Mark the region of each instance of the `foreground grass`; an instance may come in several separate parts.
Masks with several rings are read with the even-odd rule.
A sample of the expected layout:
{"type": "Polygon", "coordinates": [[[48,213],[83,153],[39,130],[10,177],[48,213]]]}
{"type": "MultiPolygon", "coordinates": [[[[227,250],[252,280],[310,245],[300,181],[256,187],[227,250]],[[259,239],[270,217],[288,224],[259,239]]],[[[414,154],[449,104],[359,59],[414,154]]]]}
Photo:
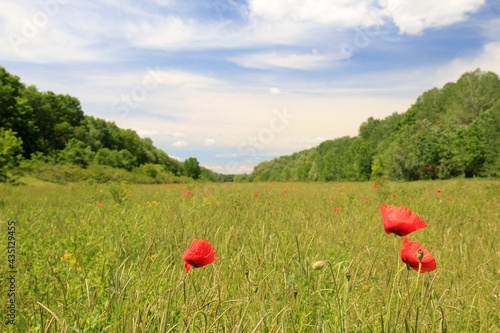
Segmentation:
{"type": "MultiPolygon", "coordinates": [[[[2,248],[7,248],[7,221],[16,221],[16,324],[5,325],[8,284],[5,279],[0,280],[1,330],[25,332],[393,332],[500,332],[500,257],[498,237],[500,230],[500,181],[453,181],[440,182],[391,183],[373,187],[373,183],[320,184],[316,183],[208,184],[187,188],[182,185],[75,185],[0,187],[0,224],[2,248]],[[429,227],[407,236],[423,244],[435,256],[438,267],[434,272],[422,274],[407,270],[399,258],[402,238],[385,234],[379,210],[381,204],[405,205],[419,214],[429,227]],[[186,273],[181,257],[194,238],[205,238],[215,246],[219,259],[212,264],[186,273]],[[312,270],[311,265],[320,259],[330,262],[323,270],[312,270]]],[[[3,272],[8,270],[7,259],[0,263],[3,272]]]]}

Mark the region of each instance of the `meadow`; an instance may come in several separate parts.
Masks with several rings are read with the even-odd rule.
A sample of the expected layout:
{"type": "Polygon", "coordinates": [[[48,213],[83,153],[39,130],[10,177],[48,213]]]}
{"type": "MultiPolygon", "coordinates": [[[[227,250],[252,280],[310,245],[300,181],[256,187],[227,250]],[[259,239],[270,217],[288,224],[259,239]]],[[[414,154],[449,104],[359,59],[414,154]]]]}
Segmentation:
{"type": "Polygon", "coordinates": [[[44,183],[27,186],[0,186],[0,227],[1,257],[0,304],[1,332],[475,332],[500,332],[500,182],[496,180],[458,180],[441,181],[365,183],[261,183],[130,185],[117,183],[102,185],[88,183],[61,185],[44,183]],[[425,246],[436,259],[437,269],[426,274],[408,270],[400,258],[403,237],[385,233],[379,207],[384,204],[406,206],[419,215],[429,226],[406,237],[425,246]],[[209,265],[186,272],[182,256],[194,238],[209,240],[215,248],[218,259],[209,265]],[[15,264],[15,324],[9,323],[9,275],[9,264],[15,264]],[[9,236],[15,238],[15,260],[9,263],[7,252],[9,236]],[[324,260],[323,269],[313,270],[312,264],[324,260]],[[8,226],[14,224],[16,232],[8,234],[8,226]]]}

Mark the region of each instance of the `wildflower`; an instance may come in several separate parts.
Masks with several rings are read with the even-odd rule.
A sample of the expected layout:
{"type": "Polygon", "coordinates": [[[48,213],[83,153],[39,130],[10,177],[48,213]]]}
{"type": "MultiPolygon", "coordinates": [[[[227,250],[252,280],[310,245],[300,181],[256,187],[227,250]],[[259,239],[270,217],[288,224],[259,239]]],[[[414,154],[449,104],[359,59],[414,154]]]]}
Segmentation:
{"type": "Polygon", "coordinates": [[[61,261],[68,261],[72,256],[72,254],[68,252],[67,252],[61,257],[61,261]]]}
{"type": "Polygon", "coordinates": [[[384,225],[385,232],[388,234],[393,233],[400,236],[405,236],[413,232],[427,227],[426,223],[415,213],[408,208],[404,206],[400,206],[398,207],[390,205],[382,205],[380,208],[384,225]]]}
{"type": "Polygon", "coordinates": [[[335,200],[335,199],[333,196],[331,199],[330,197],[330,202],[334,202],[335,200]]]}
{"type": "Polygon", "coordinates": [[[442,192],[441,189],[438,188],[436,191],[437,194],[438,192],[438,194],[442,192]]]}
{"type": "Polygon", "coordinates": [[[258,193],[254,193],[253,195],[254,197],[258,197],[258,193]]]}
{"type": "Polygon", "coordinates": [[[421,273],[433,271],[436,267],[436,263],[435,259],[431,253],[424,247],[419,243],[414,241],[410,241],[408,238],[404,238],[403,243],[403,247],[401,251],[401,260],[406,263],[409,268],[411,267],[414,270],[421,273]]]}
{"type": "Polygon", "coordinates": [[[334,210],[334,212],[340,212],[341,208],[339,207],[335,207],[334,210]]]}
{"type": "Polygon", "coordinates": [[[379,185],[376,181],[373,185],[374,188],[378,187],[379,185]]]}
{"type": "Polygon", "coordinates": [[[318,261],[312,264],[312,269],[315,270],[320,270],[324,268],[328,263],[328,261],[318,261]]]}
{"type": "Polygon", "coordinates": [[[192,267],[198,268],[212,263],[214,260],[219,259],[214,257],[216,251],[210,242],[206,240],[194,239],[189,248],[187,249],[182,258],[185,262],[186,272],[189,272],[192,267]]]}
{"type": "Polygon", "coordinates": [[[101,209],[103,205],[101,204],[103,203],[98,203],[97,206],[98,209],[101,209]]]}
{"type": "Polygon", "coordinates": [[[192,193],[190,190],[189,190],[188,190],[181,195],[185,197],[193,194],[192,193]]]}
{"type": "Polygon", "coordinates": [[[392,194],[393,198],[396,198],[397,196],[397,194],[392,194]]]}

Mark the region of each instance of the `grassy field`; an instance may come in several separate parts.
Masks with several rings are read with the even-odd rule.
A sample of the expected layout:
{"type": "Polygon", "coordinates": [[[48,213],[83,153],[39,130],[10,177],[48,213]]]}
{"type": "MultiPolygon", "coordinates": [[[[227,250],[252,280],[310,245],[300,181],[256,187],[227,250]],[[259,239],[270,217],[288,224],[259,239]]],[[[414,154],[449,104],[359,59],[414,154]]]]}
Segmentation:
{"type": "Polygon", "coordinates": [[[500,332],[500,182],[484,180],[454,180],[441,182],[387,183],[374,187],[374,183],[276,183],[172,185],[50,185],[39,183],[28,186],[0,186],[1,271],[0,292],[1,316],[0,331],[35,332],[500,332]],[[423,275],[408,269],[399,257],[403,238],[385,233],[379,208],[381,204],[404,205],[417,213],[429,226],[406,237],[424,245],[435,257],[438,269],[423,275]],[[194,238],[206,239],[214,245],[218,259],[213,264],[186,272],[181,257],[194,238]],[[9,324],[9,290],[16,289],[15,324],[9,324]],[[8,237],[15,237],[14,261],[8,261],[8,237]],[[312,263],[329,261],[322,270],[312,270],[312,263]],[[14,264],[16,273],[11,273],[9,264],[14,264]],[[14,274],[15,284],[8,280],[14,274]]]}

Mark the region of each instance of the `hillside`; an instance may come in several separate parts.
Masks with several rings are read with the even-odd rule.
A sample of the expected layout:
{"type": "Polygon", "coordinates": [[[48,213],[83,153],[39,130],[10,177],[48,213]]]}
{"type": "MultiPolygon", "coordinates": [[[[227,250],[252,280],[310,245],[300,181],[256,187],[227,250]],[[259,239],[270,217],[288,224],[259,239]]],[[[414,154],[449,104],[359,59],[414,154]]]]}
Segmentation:
{"type": "Polygon", "coordinates": [[[120,128],[114,123],[84,114],[78,99],[68,95],[62,95],[51,92],[39,92],[35,86],[27,86],[16,76],[10,74],[0,66],[0,182],[13,178],[14,174],[20,170],[17,166],[21,165],[21,170],[41,179],[52,181],[73,181],[93,179],[102,182],[110,180],[122,180],[141,183],[156,183],[204,179],[212,181],[222,181],[231,180],[231,176],[220,175],[200,166],[195,157],[188,158],[185,162],[180,162],[172,158],[165,152],[155,147],[150,139],[141,137],[133,130],[120,128]]]}
{"type": "Polygon", "coordinates": [[[408,110],[402,114],[395,113],[383,119],[375,119],[371,117],[360,126],[358,135],[354,137],[344,137],[323,142],[317,147],[274,159],[256,166],[249,179],[259,181],[359,181],[383,178],[398,180],[445,179],[456,177],[500,177],[500,82],[498,74],[477,70],[463,74],[456,82],[449,83],[439,89],[434,88],[424,92],[408,110]]]}

